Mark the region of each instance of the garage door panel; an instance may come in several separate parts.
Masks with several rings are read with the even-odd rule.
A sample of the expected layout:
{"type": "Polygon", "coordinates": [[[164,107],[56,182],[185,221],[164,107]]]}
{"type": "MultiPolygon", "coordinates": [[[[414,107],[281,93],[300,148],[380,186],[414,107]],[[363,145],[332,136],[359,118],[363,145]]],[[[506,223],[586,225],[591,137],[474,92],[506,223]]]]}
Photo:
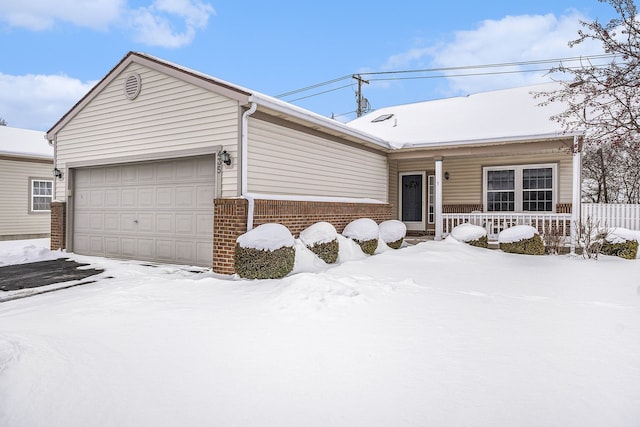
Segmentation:
{"type": "Polygon", "coordinates": [[[110,167],[105,169],[105,184],[110,185],[116,184],[120,184],[120,174],[121,170],[119,166],[114,166],[116,167],[110,167]]]}
{"type": "Polygon", "coordinates": [[[120,244],[120,239],[117,237],[106,237],[104,238],[105,250],[105,254],[108,256],[117,256],[121,253],[120,244]]]}
{"type": "Polygon", "coordinates": [[[120,207],[120,189],[107,189],[104,193],[104,207],[108,209],[116,209],[120,207]]]}
{"type": "Polygon", "coordinates": [[[175,223],[175,214],[171,213],[163,213],[161,214],[156,214],[155,220],[156,222],[155,227],[158,233],[163,234],[174,234],[175,232],[174,221],[175,223]]]}
{"type": "Polygon", "coordinates": [[[89,235],[89,246],[91,251],[94,252],[100,253],[104,253],[104,249],[103,238],[100,236],[95,236],[91,235],[90,237],[89,235]]]}
{"type": "Polygon", "coordinates": [[[160,187],[156,189],[156,207],[161,208],[175,208],[175,187],[160,187]]]}
{"type": "Polygon", "coordinates": [[[154,226],[155,218],[155,214],[151,213],[139,213],[137,216],[137,229],[138,233],[153,233],[156,231],[154,226]]]}
{"type": "Polygon", "coordinates": [[[137,165],[125,165],[120,167],[121,179],[122,184],[130,184],[138,182],[137,165]]]}
{"type": "Polygon", "coordinates": [[[196,231],[198,235],[213,235],[213,221],[211,217],[206,215],[197,215],[196,219],[197,223],[197,227],[196,231]]]}
{"type": "Polygon", "coordinates": [[[169,162],[160,167],[158,167],[156,171],[157,183],[167,182],[174,182],[176,179],[176,162],[169,162]]]}
{"type": "Polygon", "coordinates": [[[203,207],[209,206],[212,204],[215,197],[215,190],[212,186],[206,185],[201,185],[196,188],[197,194],[196,207],[202,208],[203,207]]]}
{"type": "Polygon", "coordinates": [[[192,235],[196,233],[196,227],[194,223],[194,214],[186,214],[180,213],[175,215],[175,228],[176,234],[181,235],[186,235],[184,234],[192,235]]]}
{"type": "Polygon", "coordinates": [[[138,167],[138,183],[155,183],[155,176],[156,164],[140,164],[138,167]]]}
{"type": "Polygon", "coordinates": [[[120,238],[120,245],[121,255],[125,257],[132,257],[136,256],[137,252],[137,240],[133,238],[120,238]]]}
{"type": "Polygon", "coordinates": [[[170,261],[175,260],[175,253],[174,249],[175,243],[173,240],[167,240],[158,239],[156,242],[156,257],[160,260],[170,261]]]}
{"type": "Polygon", "coordinates": [[[104,214],[100,213],[94,213],[90,215],[89,221],[89,225],[91,232],[100,232],[104,231],[104,214]]]}
{"type": "Polygon", "coordinates": [[[91,186],[100,186],[105,184],[105,170],[103,169],[91,169],[90,174],[90,182],[91,186]]]}
{"type": "Polygon", "coordinates": [[[213,241],[213,201],[215,197],[215,180],[216,172],[214,155],[194,158],[154,162],[126,164],[95,168],[79,169],[75,171],[73,248],[75,252],[90,255],[121,257],[153,261],[174,262],[207,266],[211,266],[213,241]]]}
{"type": "Polygon", "coordinates": [[[136,225],[137,218],[137,214],[133,213],[124,213],[120,215],[120,231],[124,233],[131,234],[137,232],[137,223],[136,225]]]}
{"type": "Polygon", "coordinates": [[[154,239],[149,239],[137,238],[137,251],[141,259],[156,259],[155,248],[155,244],[154,239]]]}
{"type": "Polygon", "coordinates": [[[137,188],[124,188],[120,190],[121,194],[120,199],[121,197],[121,201],[120,208],[137,208],[137,188]]]}
{"type": "Polygon", "coordinates": [[[100,208],[104,207],[104,190],[92,190],[89,194],[89,204],[90,204],[92,208],[100,208]]]}
{"type": "Polygon", "coordinates": [[[178,186],[176,189],[176,207],[179,208],[190,209],[196,207],[196,198],[195,189],[191,186],[178,186]]]}

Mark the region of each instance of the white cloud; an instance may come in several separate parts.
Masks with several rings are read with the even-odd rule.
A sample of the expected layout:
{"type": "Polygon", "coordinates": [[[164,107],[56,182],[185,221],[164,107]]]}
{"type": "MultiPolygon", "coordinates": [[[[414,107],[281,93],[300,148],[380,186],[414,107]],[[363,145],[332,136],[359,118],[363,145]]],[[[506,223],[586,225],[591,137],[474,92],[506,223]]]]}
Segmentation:
{"type": "Polygon", "coordinates": [[[38,31],[50,29],[58,22],[66,22],[79,26],[99,30],[105,30],[121,15],[125,5],[125,0],[58,0],[54,1],[32,0],[0,0],[0,10],[2,10],[0,21],[4,21],[11,26],[20,27],[38,31]]]}
{"type": "Polygon", "coordinates": [[[135,41],[149,45],[175,48],[191,43],[197,30],[207,26],[209,17],[215,12],[212,6],[199,0],[153,0],[149,5],[131,9],[125,0],[59,0],[55,1],[31,0],[0,0],[0,20],[11,26],[37,31],[47,30],[63,23],[67,23],[96,30],[107,30],[112,27],[117,26],[131,32],[135,41]]]}
{"type": "Polygon", "coordinates": [[[148,7],[143,7],[130,11],[130,25],[134,32],[134,37],[136,41],[149,45],[176,48],[191,43],[197,29],[206,27],[210,15],[214,13],[214,9],[209,4],[203,3],[198,0],[156,0],[148,7]],[[180,17],[180,25],[176,25],[174,17],[180,17]],[[181,30],[176,28],[182,26],[181,30]]]}
{"type": "Polygon", "coordinates": [[[9,126],[26,128],[46,131],[52,126],[81,98],[94,86],[96,82],[85,82],[63,75],[31,75],[17,76],[0,73],[0,91],[3,95],[0,99],[0,116],[6,120],[9,126]]]}
{"type": "MultiPolygon", "coordinates": [[[[484,20],[474,30],[458,31],[453,34],[452,39],[433,46],[413,48],[404,53],[394,55],[383,65],[382,69],[435,68],[442,68],[489,64],[496,64],[593,55],[602,53],[600,46],[593,43],[585,43],[569,49],[568,42],[577,38],[580,20],[591,21],[576,11],[571,11],[557,18],[554,14],[507,16],[499,20],[484,20]]],[[[447,71],[447,96],[526,85],[541,82],[547,71],[477,76],[454,77],[453,74],[468,74],[532,69],[547,69],[557,64],[539,65],[485,69],[447,71]]]]}

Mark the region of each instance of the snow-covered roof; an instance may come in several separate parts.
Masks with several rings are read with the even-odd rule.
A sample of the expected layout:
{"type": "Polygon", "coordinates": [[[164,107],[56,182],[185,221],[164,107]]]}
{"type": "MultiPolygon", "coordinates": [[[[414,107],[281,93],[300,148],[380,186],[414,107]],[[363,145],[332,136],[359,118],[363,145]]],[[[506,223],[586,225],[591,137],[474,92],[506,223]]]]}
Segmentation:
{"type": "Polygon", "coordinates": [[[50,146],[45,138],[45,132],[5,126],[0,126],[0,155],[5,155],[49,159],[53,159],[53,148],[50,146]]]}
{"type": "Polygon", "coordinates": [[[550,120],[551,116],[562,111],[562,106],[557,104],[543,107],[539,106],[541,99],[534,99],[533,92],[546,92],[559,89],[561,83],[553,82],[536,85],[480,93],[464,96],[381,108],[348,123],[348,126],[386,140],[394,147],[443,146],[476,143],[494,143],[529,140],[567,135],[559,124],[550,120]]]}

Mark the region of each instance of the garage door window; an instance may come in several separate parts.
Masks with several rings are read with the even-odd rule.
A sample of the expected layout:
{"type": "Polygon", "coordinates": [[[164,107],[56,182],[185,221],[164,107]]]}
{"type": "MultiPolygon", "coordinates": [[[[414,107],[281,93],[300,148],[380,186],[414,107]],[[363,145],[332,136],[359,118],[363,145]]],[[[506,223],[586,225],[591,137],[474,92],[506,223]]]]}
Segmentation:
{"type": "Polygon", "coordinates": [[[30,198],[31,212],[49,212],[52,199],[53,180],[46,180],[32,179],[30,186],[31,191],[30,198]]]}

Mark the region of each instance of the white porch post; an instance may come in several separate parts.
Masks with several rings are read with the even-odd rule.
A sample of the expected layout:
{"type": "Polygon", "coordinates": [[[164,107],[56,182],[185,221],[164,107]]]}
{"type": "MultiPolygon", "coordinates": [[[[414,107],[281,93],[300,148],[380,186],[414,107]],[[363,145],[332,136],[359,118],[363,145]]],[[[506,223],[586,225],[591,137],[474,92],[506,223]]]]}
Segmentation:
{"type": "Polygon", "coordinates": [[[570,253],[574,256],[576,247],[576,228],[581,218],[581,168],[582,164],[581,159],[581,142],[580,137],[574,136],[572,151],[573,170],[572,183],[572,206],[570,230],[570,253]]]}
{"type": "Polygon", "coordinates": [[[442,158],[436,158],[435,161],[435,228],[435,240],[437,241],[442,240],[443,236],[443,217],[442,213],[443,209],[442,202],[442,158]]]}

